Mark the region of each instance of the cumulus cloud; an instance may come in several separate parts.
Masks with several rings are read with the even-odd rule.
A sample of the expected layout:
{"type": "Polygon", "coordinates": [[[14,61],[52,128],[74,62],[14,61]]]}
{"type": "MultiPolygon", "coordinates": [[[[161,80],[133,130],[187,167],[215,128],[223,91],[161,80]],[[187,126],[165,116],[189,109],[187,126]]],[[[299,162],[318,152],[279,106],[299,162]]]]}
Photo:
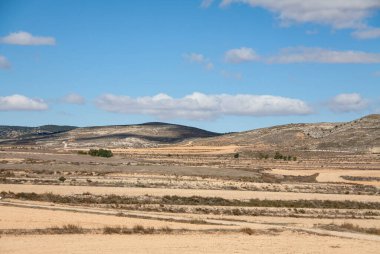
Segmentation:
{"type": "Polygon", "coordinates": [[[70,93],[72,94],[68,94],[62,98],[62,102],[70,104],[82,105],[85,104],[85,98],[80,95],[75,93],[70,93]]]}
{"type": "Polygon", "coordinates": [[[293,23],[314,23],[332,26],[333,28],[337,29],[350,28],[359,29],[366,26],[366,19],[370,17],[376,10],[380,9],[380,1],[376,0],[337,0],[333,1],[329,0],[315,0],[311,1],[299,0],[222,0],[220,6],[227,6],[236,3],[241,3],[246,4],[254,8],[258,7],[266,9],[277,14],[277,17],[285,26],[293,23]]]}
{"type": "Polygon", "coordinates": [[[368,27],[366,28],[354,31],[352,34],[352,36],[358,39],[371,39],[380,38],[380,28],[372,28],[368,27]]]}
{"type": "Polygon", "coordinates": [[[1,97],[0,98],[0,111],[37,111],[46,110],[48,109],[48,105],[42,100],[41,99],[37,99],[29,98],[25,96],[17,94],[14,95],[1,97]]]}
{"type": "Polygon", "coordinates": [[[284,49],[277,55],[267,58],[267,63],[320,63],[352,63],[361,64],[380,63],[380,53],[371,53],[359,51],[341,51],[318,48],[294,47],[284,49]]]}
{"type": "Polygon", "coordinates": [[[214,66],[210,59],[206,58],[204,55],[197,53],[187,53],[183,55],[183,58],[189,62],[194,63],[196,63],[202,65],[204,68],[208,70],[212,70],[214,67],[214,66]]]}
{"type": "Polygon", "coordinates": [[[6,57],[5,57],[1,55],[0,56],[0,69],[9,69],[11,66],[9,62],[6,57]]]}
{"type": "Polygon", "coordinates": [[[361,96],[360,94],[356,93],[350,93],[348,94],[340,94],[334,97],[329,101],[328,106],[329,107],[331,111],[338,113],[351,112],[357,112],[363,110],[367,108],[369,104],[369,101],[361,96]]]}
{"type": "Polygon", "coordinates": [[[203,8],[208,8],[213,2],[213,0],[202,0],[201,3],[200,7],[201,6],[203,8]]]}
{"type": "Polygon", "coordinates": [[[270,11],[276,14],[278,19],[283,26],[289,26],[295,23],[309,23],[325,25],[332,27],[334,29],[351,29],[355,30],[351,35],[359,39],[368,39],[379,38],[379,28],[374,28],[368,27],[367,20],[376,13],[376,11],[380,10],[380,0],[374,0],[313,0],[309,1],[299,0],[221,0],[220,6],[225,7],[234,4],[246,4],[254,8],[262,8],[270,11]]]}
{"type": "Polygon", "coordinates": [[[226,94],[208,95],[196,92],[181,98],[173,98],[165,94],[158,94],[154,96],[139,97],[135,98],[110,94],[103,95],[97,99],[95,103],[100,109],[111,112],[130,114],[142,114],[151,115],[163,119],[169,119],[178,118],[196,120],[201,120],[214,119],[226,115],[261,116],[288,115],[304,115],[312,113],[312,109],[304,101],[297,99],[267,95],[256,95],[244,94],[232,95],[226,94]]]}
{"type": "Polygon", "coordinates": [[[225,54],[225,61],[231,63],[238,63],[254,61],[259,59],[259,57],[253,49],[245,47],[242,47],[240,48],[228,50],[225,54]]]}
{"type": "Polygon", "coordinates": [[[55,45],[56,41],[55,42],[55,38],[51,37],[34,36],[31,34],[27,32],[21,31],[13,33],[12,33],[7,36],[3,37],[0,38],[0,42],[4,44],[23,45],[23,46],[38,45],[55,45]]]}

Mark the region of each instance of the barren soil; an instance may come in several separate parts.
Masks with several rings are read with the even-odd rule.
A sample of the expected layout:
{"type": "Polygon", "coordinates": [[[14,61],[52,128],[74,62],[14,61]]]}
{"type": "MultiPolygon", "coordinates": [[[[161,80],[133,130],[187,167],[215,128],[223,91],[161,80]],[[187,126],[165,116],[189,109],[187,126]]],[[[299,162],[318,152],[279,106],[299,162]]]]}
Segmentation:
{"type": "Polygon", "coordinates": [[[115,149],[116,155],[109,159],[80,155],[71,150],[4,148],[0,153],[0,245],[0,253],[222,253],[354,253],[378,253],[380,225],[380,161],[378,155],[317,152],[300,152],[289,154],[298,158],[294,161],[276,160],[272,158],[261,159],[246,146],[194,146],[189,142],[174,146],[167,146],[159,148],[115,149]],[[106,230],[140,227],[147,230],[123,234],[119,231],[110,235],[106,230]],[[81,232],[75,235],[63,230],[64,227],[77,227],[81,232]],[[251,199],[257,199],[258,205],[244,205],[251,199]],[[236,152],[240,154],[238,159],[233,156],[236,152]]]}
{"type": "Polygon", "coordinates": [[[80,254],[89,253],[161,253],[165,254],[170,253],[280,253],[339,253],[343,254],[350,253],[369,253],[378,254],[379,242],[373,241],[359,240],[286,232],[277,236],[267,235],[214,234],[156,235],[149,236],[141,235],[113,235],[109,236],[97,235],[70,235],[58,236],[54,235],[40,236],[28,236],[20,237],[8,236],[0,238],[0,250],[2,254],[15,253],[21,253],[27,249],[29,254],[72,253],[80,254]]]}

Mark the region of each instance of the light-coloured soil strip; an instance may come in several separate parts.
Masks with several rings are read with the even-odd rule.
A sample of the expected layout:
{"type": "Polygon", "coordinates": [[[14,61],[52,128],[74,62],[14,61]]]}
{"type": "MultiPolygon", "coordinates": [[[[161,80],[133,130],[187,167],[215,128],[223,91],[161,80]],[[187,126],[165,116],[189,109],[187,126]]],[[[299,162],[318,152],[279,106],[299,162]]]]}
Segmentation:
{"type": "Polygon", "coordinates": [[[378,254],[379,246],[378,242],[365,240],[340,238],[327,236],[311,235],[298,232],[285,232],[276,236],[263,234],[261,235],[233,234],[168,234],[146,235],[100,235],[96,234],[82,235],[43,235],[17,236],[4,236],[0,238],[0,252],[3,254],[13,254],[24,253],[27,249],[29,254],[50,254],[77,253],[75,254],[96,253],[108,254],[121,253],[134,253],[138,254],[145,253],[170,254],[211,253],[215,254],[224,253],[300,253],[328,253],[340,254],[355,253],[378,254]]]}
{"type": "Polygon", "coordinates": [[[238,226],[230,222],[214,220],[198,220],[190,219],[186,217],[175,216],[161,215],[156,214],[151,216],[149,213],[137,213],[129,211],[123,211],[121,214],[120,211],[99,209],[91,208],[69,207],[57,206],[42,205],[32,204],[27,204],[4,201],[0,201],[0,206],[12,206],[17,207],[38,209],[58,211],[62,211],[79,213],[83,213],[101,215],[121,216],[125,217],[141,219],[158,220],[181,223],[192,224],[218,225],[221,226],[238,226]]]}
{"type": "MultiPolygon", "coordinates": [[[[203,220],[206,224],[217,225],[219,227],[209,228],[218,230],[225,229],[236,229],[244,227],[255,227],[259,226],[262,230],[264,225],[268,229],[288,230],[320,235],[327,235],[348,238],[367,240],[376,241],[380,242],[380,236],[348,232],[333,231],[315,228],[306,228],[294,226],[279,225],[276,223],[264,223],[225,220],[208,218],[203,220]]],[[[102,215],[110,215],[117,216],[117,211],[90,208],[70,207],[58,206],[60,207],[53,207],[46,205],[16,203],[1,201],[0,205],[47,210],[70,212],[84,213],[102,215]]],[[[191,223],[188,217],[175,215],[160,215],[159,213],[151,214],[147,212],[135,212],[123,211],[123,215],[132,218],[137,218],[155,220],[160,220],[184,223],[191,223]]]]}

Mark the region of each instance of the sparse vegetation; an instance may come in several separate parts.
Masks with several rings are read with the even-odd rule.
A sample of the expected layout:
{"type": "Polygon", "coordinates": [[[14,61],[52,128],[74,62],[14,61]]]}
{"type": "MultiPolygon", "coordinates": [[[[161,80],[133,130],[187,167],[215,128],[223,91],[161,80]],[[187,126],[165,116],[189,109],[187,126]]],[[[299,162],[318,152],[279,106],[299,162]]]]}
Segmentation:
{"type": "Polygon", "coordinates": [[[250,235],[255,234],[255,230],[251,229],[253,228],[243,227],[245,228],[241,228],[240,231],[240,232],[250,235]]]}
{"type": "Polygon", "coordinates": [[[340,177],[346,180],[355,181],[374,181],[378,182],[380,181],[380,177],[369,177],[353,176],[347,176],[345,175],[340,177]]]}
{"type": "Polygon", "coordinates": [[[297,159],[297,157],[296,156],[284,155],[277,151],[276,150],[274,157],[275,160],[278,160],[291,161],[291,160],[296,161],[297,159]]]}
{"type": "Polygon", "coordinates": [[[113,154],[111,150],[101,149],[90,149],[88,152],[89,155],[93,156],[104,157],[108,158],[113,156],[113,154]]]}
{"type": "Polygon", "coordinates": [[[321,225],[317,225],[317,227],[318,227],[330,230],[341,231],[356,232],[369,234],[380,235],[380,228],[373,228],[375,227],[369,228],[361,227],[357,225],[355,225],[351,223],[344,223],[342,224],[333,224],[321,225]]]}
{"type": "Polygon", "coordinates": [[[354,201],[310,200],[268,200],[252,199],[245,201],[246,200],[227,199],[216,197],[207,197],[193,196],[189,197],[177,196],[167,196],[159,197],[153,196],[135,197],[111,195],[98,196],[94,195],[83,195],[65,196],[48,193],[43,194],[29,193],[19,193],[3,192],[0,194],[4,197],[28,200],[53,202],[54,203],[90,204],[153,204],[176,205],[194,205],[217,206],[229,206],[252,207],[277,207],[300,208],[318,208],[341,209],[373,209],[380,210],[380,202],[360,202],[354,201]]]}
{"type": "Polygon", "coordinates": [[[267,154],[265,154],[261,152],[258,154],[258,158],[261,160],[264,159],[268,159],[269,157],[269,155],[267,154]]]}
{"type": "Polygon", "coordinates": [[[103,228],[103,234],[154,234],[163,233],[168,234],[173,232],[173,228],[172,230],[171,228],[166,226],[166,227],[159,228],[157,229],[153,227],[145,227],[141,225],[136,225],[131,228],[125,227],[116,226],[112,227],[111,226],[107,226],[103,228]]]}

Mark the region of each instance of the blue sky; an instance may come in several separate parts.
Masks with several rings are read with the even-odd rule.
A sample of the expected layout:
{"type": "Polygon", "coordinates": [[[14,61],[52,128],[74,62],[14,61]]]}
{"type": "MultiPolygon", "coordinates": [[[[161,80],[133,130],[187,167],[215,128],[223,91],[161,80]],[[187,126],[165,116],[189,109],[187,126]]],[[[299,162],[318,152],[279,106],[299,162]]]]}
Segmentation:
{"type": "Polygon", "coordinates": [[[380,113],[380,0],[316,1],[286,0],[163,1],[92,1],[70,0],[60,1],[0,0],[0,124],[36,126],[46,124],[62,124],[83,126],[139,123],[153,121],[162,121],[189,125],[220,132],[237,131],[293,122],[348,121],[372,113],[380,113]]]}

